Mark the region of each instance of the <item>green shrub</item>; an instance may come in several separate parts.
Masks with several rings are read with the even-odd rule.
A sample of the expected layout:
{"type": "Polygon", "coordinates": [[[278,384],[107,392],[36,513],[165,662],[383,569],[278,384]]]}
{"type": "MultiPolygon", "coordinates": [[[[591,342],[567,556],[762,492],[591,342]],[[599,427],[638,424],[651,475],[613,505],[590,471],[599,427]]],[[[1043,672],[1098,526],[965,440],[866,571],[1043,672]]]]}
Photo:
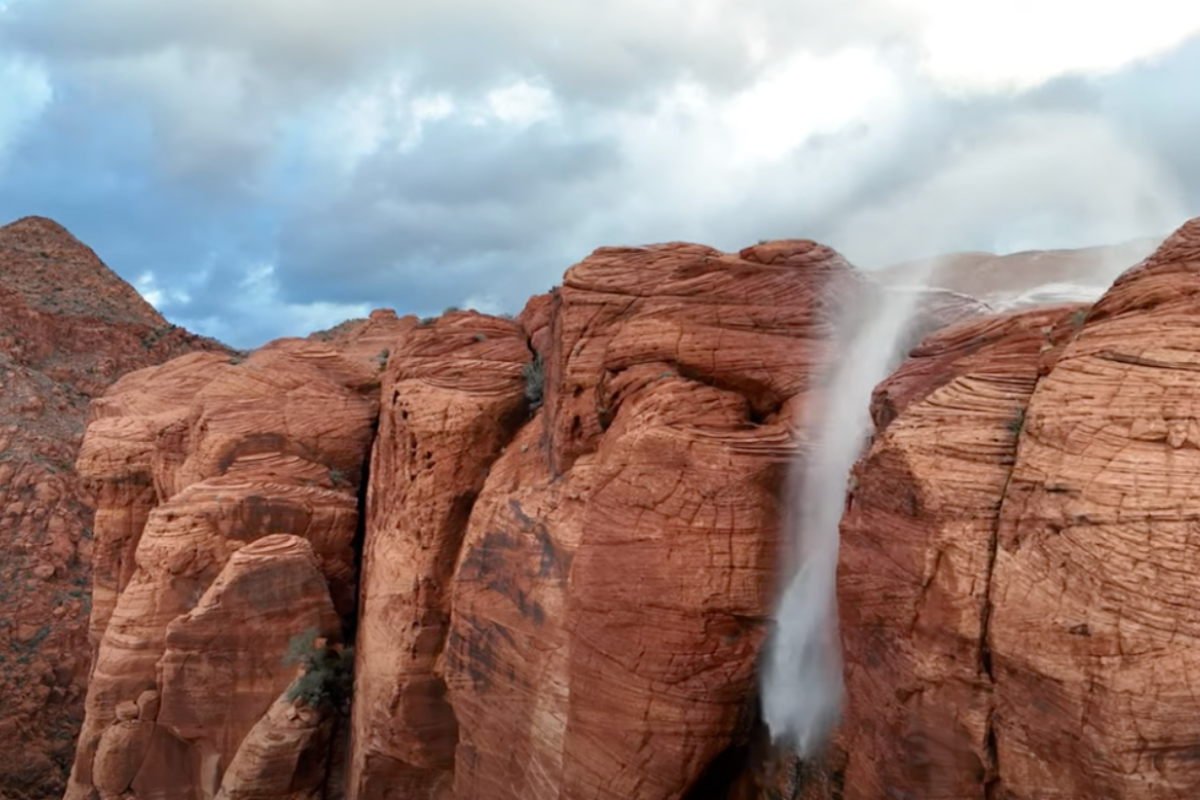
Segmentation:
{"type": "Polygon", "coordinates": [[[522,369],[522,375],[525,381],[525,387],[524,394],[530,405],[531,410],[536,410],[541,404],[543,399],[544,383],[543,366],[540,354],[535,354],[533,360],[525,364],[522,369]]]}
{"type": "Polygon", "coordinates": [[[298,698],[314,710],[327,700],[341,709],[352,695],[354,651],[352,647],[317,646],[318,632],[311,628],[291,638],[283,663],[304,665],[304,673],[287,689],[286,698],[290,702],[298,698]]]}

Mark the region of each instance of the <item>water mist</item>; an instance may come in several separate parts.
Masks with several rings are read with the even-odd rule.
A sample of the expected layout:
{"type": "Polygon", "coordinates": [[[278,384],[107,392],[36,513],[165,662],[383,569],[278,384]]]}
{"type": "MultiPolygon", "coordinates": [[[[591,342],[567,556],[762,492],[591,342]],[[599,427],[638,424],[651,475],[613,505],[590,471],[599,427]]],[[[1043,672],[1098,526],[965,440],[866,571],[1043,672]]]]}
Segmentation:
{"type": "MultiPolygon", "coordinates": [[[[775,744],[793,749],[803,758],[812,758],[823,749],[839,715],[843,689],[841,647],[837,629],[836,586],[840,522],[846,495],[848,474],[871,432],[870,403],[873,388],[890,373],[908,338],[906,332],[923,293],[913,290],[883,291],[868,315],[855,308],[839,324],[827,362],[831,365],[826,398],[814,411],[802,410],[801,426],[812,435],[813,447],[798,457],[790,477],[787,524],[799,567],[784,590],[776,611],[776,626],[766,655],[762,678],[763,715],[775,744]]],[[[917,276],[922,286],[928,275],[917,276]]]]}

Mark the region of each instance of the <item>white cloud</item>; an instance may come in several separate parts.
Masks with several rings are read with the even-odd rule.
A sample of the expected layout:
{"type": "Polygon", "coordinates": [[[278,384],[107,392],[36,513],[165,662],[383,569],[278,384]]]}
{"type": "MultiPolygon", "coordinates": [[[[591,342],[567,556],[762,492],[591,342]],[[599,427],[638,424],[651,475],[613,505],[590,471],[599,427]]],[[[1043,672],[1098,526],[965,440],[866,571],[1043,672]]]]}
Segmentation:
{"type": "Polygon", "coordinates": [[[134,287],[145,300],[157,310],[161,312],[177,307],[185,306],[192,300],[185,287],[162,287],[153,271],[145,271],[136,278],[132,283],[134,287]]]}
{"type": "Polygon", "coordinates": [[[1179,187],[1156,160],[1125,142],[1106,119],[1093,115],[1046,113],[1016,116],[956,153],[946,165],[903,194],[845,218],[832,238],[852,260],[863,265],[880,265],[950,251],[967,235],[978,241],[992,237],[991,248],[998,252],[1114,243],[1152,234],[1164,235],[1187,219],[1179,187]]]}
{"type": "Polygon", "coordinates": [[[936,81],[961,91],[1011,90],[1031,87],[1059,75],[1076,72],[1105,73],[1172,48],[1200,31],[1200,4],[1186,0],[1140,0],[1136,2],[1095,2],[1091,0],[962,0],[909,0],[925,17],[920,36],[927,71],[936,81]]]}
{"type": "MultiPolygon", "coordinates": [[[[820,236],[867,265],[990,241],[998,249],[1088,243],[1165,232],[1181,213],[1173,178],[1141,144],[1124,140],[1098,116],[1031,113],[1032,101],[1005,107],[1006,93],[1069,71],[1107,71],[1163,50],[1200,28],[1200,8],[1164,1],[1086,6],[1077,0],[1012,0],[1000,5],[963,0],[617,0],[602,5],[543,0],[176,0],[167,11],[159,0],[17,0],[17,7],[35,18],[0,33],[0,49],[14,43],[64,81],[107,103],[138,106],[154,121],[157,151],[169,183],[257,189],[227,202],[269,218],[253,256],[273,264],[258,269],[213,332],[320,327],[365,310],[360,304],[287,304],[282,297],[377,297],[394,284],[397,299],[424,313],[450,302],[512,310],[525,296],[557,282],[564,267],[597,245],[686,238],[732,248],[764,236],[820,236]]],[[[162,287],[187,286],[199,317],[226,302],[223,293],[180,276],[172,283],[163,272],[143,290],[184,317],[188,308],[162,287]]],[[[0,94],[0,143],[10,82],[0,94]]],[[[221,254],[223,269],[233,271],[240,260],[221,254]]]]}
{"type": "Polygon", "coordinates": [[[292,118],[291,124],[299,137],[307,142],[304,167],[315,169],[331,165],[335,167],[339,178],[345,178],[366,159],[388,148],[398,151],[409,151],[421,145],[426,124],[450,117],[458,108],[458,104],[446,93],[416,94],[403,74],[388,73],[373,81],[350,85],[330,101],[309,108],[292,118]]]}
{"type": "Polygon", "coordinates": [[[486,99],[488,110],[493,118],[505,124],[522,127],[549,118],[556,113],[556,101],[553,93],[542,86],[535,85],[525,80],[519,80],[513,83],[489,92],[486,99]]]}
{"type": "Polygon", "coordinates": [[[785,62],[754,85],[712,110],[714,118],[727,123],[732,157],[755,161],[778,158],[815,135],[833,133],[868,114],[872,106],[893,99],[899,90],[892,76],[866,49],[845,50],[826,58],[803,53],[785,62]]]}
{"type": "Polygon", "coordinates": [[[249,268],[239,285],[237,293],[224,309],[222,316],[199,319],[189,317],[186,305],[179,307],[172,316],[193,330],[200,331],[236,347],[257,347],[269,339],[283,335],[302,336],[314,331],[332,327],[348,319],[366,317],[373,307],[366,303],[288,303],[281,298],[280,286],[274,264],[260,263],[249,268]]]}

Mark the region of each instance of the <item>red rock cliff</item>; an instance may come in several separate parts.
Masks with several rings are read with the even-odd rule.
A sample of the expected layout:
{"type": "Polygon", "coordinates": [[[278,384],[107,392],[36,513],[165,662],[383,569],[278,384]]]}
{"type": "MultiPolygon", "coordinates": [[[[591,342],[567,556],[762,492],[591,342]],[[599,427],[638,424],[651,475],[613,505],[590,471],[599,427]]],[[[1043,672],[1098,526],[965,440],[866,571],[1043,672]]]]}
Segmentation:
{"type": "Polygon", "coordinates": [[[1200,795],[1196,725],[1200,709],[1193,687],[1200,657],[1195,575],[1200,567],[1194,532],[1200,504],[1193,487],[1200,467],[1200,366],[1196,318],[1200,284],[1200,220],[1191,221],[1169,238],[1152,256],[1123,275],[1091,309],[1038,311],[946,329],[918,348],[912,359],[877,392],[877,420],[887,424],[855,471],[857,486],[844,521],[839,589],[850,701],[822,796],[945,798],[1168,798],[1200,795]]]}
{"type": "MultiPolygon", "coordinates": [[[[569,270],[560,289],[533,299],[516,321],[460,311],[422,322],[380,311],[309,338],[271,343],[236,365],[221,356],[194,355],[125,377],[94,405],[78,468],[97,486],[96,569],[92,634],[99,648],[68,797],[164,799],[349,797],[359,800],[413,798],[698,798],[754,790],[745,769],[756,723],[755,668],[774,598],[783,476],[798,447],[794,416],[819,393],[835,322],[871,294],[870,284],[833,251],[808,241],[782,241],[728,254],[688,243],[599,250],[569,270]],[[344,666],[355,644],[353,710],[319,694],[344,666]],[[289,664],[298,637],[309,666],[289,664]]],[[[981,313],[968,298],[938,292],[925,297],[920,331],[981,313]]]]}
{"type": "Polygon", "coordinates": [[[93,519],[87,491],[74,469],[89,402],[122,374],[198,350],[227,352],[224,347],[169,324],[130,287],[108,269],[92,251],[51,220],[28,218],[0,227],[0,603],[4,613],[0,615],[0,789],[15,799],[60,796],[81,721],[90,650],[87,637],[92,561],[99,556],[93,546],[93,519]]]}

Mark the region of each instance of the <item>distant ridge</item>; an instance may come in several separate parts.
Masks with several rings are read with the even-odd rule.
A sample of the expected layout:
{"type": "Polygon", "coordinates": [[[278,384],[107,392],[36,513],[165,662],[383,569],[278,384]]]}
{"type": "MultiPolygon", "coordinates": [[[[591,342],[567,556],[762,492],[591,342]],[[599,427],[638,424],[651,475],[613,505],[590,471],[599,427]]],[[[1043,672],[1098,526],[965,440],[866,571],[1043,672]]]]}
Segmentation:
{"type": "Polygon", "coordinates": [[[1093,299],[1106,290],[1117,276],[1152,253],[1164,237],[1148,237],[1117,244],[1074,249],[1034,250],[1001,255],[979,251],[956,252],[932,258],[904,262],[884,268],[875,273],[884,282],[896,284],[906,283],[932,265],[931,282],[938,287],[967,294],[994,305],[1006,306],[1015,298],[1024,296],[1037,297],[1043,295],[1073,299],[1093,299]],[[1044,286],[1047,292],[1038,292],[1044,286]]]}

